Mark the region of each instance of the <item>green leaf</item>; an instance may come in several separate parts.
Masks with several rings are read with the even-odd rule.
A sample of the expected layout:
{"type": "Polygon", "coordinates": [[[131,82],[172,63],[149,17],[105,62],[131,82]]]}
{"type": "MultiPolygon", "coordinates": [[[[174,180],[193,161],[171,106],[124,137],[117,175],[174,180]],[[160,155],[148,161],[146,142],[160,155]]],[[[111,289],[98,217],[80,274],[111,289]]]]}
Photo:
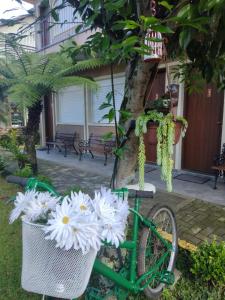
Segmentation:
{"type": "Polygon", "coordinates": [[[142,16],[140,16],[140,20],[144,23],[145,27],[149,27],[149,25],[158,24],[159,22],[159,21],[156,17],[152,16],[148,17],[142,16]]]}
{"type": "Polygon", "coordinates": [[[51,11],[51,15],[54,20],[54,21],[59,22],[59,14],[55,11],[57,10],[53,9],[51,11]]]}
{"type": "Polygon", "coordinates": [[[118,127],[118,131],[120,135],[120,136],[124,136],[126,133],[126,131],[124,127],[119,124],[118,123],[117,129],[118,127]]]}
{"type": "Polygon", "coordinates": [[[102,135],[102,137],[103,141],[108,141],[112,139],[114,134],[113,132],[108,132],[102,135]]]}
{"type": "Polygon", "coordinates": [[[132,115],[132,113],[128,111],[124,110],[119,110],[121,117],[121,118],[125,121],[131,117],[132,115]]]}
{"type": "Polygon", "coordinates": [[[129,29],[127,30],[131,29],[129,30],[135,29],[141,27],[139,26],[141,25],[136,22],[132,20],[127,20],[123,21],[119,21],[115,22],[114,26],[113,24],[113,29],[118,30],[122,30],[122,29],[124,30],[129,29]]]}
{"type": "Polygon", "coordinates": [[[104,103],[101,104],[98,109],[101,110],[106,109],[104,108],[112,107],[112,104],[104,102],[104,103]]]}
{"type": "Polygon", "coordinates": [[[170,28],[168,26],[160,25],[153,25],[152,24],[151,29],[157,32],[164,33],[174,33],[174,31],[170,28]]]}
{"type": "Polygon", "coordinates": [[[108,118],[110,123],[114,120],[115,116],[115,112],[116,113],[114,108],[111,108],[108,114],[108,118]]]}
{"type": "Polygon", "coordinates": [[[191,31],[187,29],[185,30],[183,30],[180,34],[179,39],[179,43],[181,47],[181,48],[186,49],[190,42],[191,38],[191,31]]]}
{"type": "Polygon", "coordinates": [[[170,5],[167,1],[160,1],[159,4],[160,5],[166,8],[170,11],[172,10],[173,6],[174,5],[170,5]]]}

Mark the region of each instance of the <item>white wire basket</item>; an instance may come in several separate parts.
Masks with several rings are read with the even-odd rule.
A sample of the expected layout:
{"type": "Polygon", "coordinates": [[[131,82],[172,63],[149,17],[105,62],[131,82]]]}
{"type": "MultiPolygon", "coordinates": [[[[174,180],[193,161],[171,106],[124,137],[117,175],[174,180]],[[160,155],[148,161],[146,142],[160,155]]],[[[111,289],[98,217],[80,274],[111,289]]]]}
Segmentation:
{"type": "Polygon", "coordinates": [[[59,298],[64,298],[68,299],[77,298],[83,294],[87,286],[97,253],[94,249],[90,250],[88,254],[84,255],[82,254],[81,250],[72,250],[66,251],[55,247],[55,242],[53,241],[45,240],[45,234],[43,230],[43,225],[38,225],[23,221],[22,229],[23,235],[23,252],[22,275],[21,282],[22,280],[22,288],[27,291],[59,298]]]}

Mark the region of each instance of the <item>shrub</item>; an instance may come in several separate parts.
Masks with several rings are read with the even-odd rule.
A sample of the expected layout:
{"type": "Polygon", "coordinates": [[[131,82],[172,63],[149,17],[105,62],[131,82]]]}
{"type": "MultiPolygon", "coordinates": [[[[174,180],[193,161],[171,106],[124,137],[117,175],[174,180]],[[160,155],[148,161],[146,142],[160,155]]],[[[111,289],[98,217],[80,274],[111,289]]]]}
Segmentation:
{"type": "Polygon", "coordinates": [[[26,154],[22,152],[21,153],[21,148],[20,146],[22,145],[23,141],[22,137],[18,135],[16,130],[10,130],[8,134],[6,135],[1,136],[0,141],[0,146],[12,153],[13,157],[18,161],[18,165],[20,169],[24,168],[25,166],[28,162],[28,158],[26,154]]]}
{"type": "Polygon", "coordinates": [[[188,279],[182,278],[177,282],[177,283],[174,288],[175,289],[165,289],[163,292],[161,299],[164,300],[224,300],[225,298],[225,292],[223,288],[210,288],[203,285],[198,282],[192,281],[188,279]]]}
{"type": "Polygon", "coordinates": [[[225,286],[225,267],[224,269],[225,261],[225,242],[216,243],[215,239],[212,243],[205,242],[201,245],[199,247],[196,252],[191,253],[192,261],[192,266],[191,271],[194,275],[200,282],[208,284],[210,286],[225,286]]]}
{"type": "Polygon", "coordinates": [[[25,167],[21,169],[19,169],[13,174],[20,177],[24,177],[27,178],[32,177],[33,174],[31,166],[28,164],[26,165],[25,166],[25,167]]]}
{"type": "Polygon", "coordinates": [[[1,155],[0,158],[0,172],[4,171],[6,166],[6,163],[3,157],[1,155]]]}

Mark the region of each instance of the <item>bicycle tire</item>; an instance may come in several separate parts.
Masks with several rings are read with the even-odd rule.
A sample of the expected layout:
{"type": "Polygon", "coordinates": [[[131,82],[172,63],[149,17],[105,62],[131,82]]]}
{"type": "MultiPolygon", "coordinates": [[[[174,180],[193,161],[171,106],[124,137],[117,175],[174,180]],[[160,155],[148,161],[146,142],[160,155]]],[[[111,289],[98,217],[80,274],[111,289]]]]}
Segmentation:
{"type": "MultiPolygon", "coordinates": [[[[170,255],[168,261],[168,266],[166,266],[166,270],[172,272],[174,269],[178,248],[177,229],[175,217],[173,212],[168,206],[162,205],[157,204],[150,210],[147,216],[148,219],[153,220],[153,221],[157,227],[157,217],[164,212],[168,214],[172,227],[171,226],[172,232],[171,231],[172,238],[172,242],[173,250],[170,255]]],[[[155,257],[157,249],[155,248],[160,246],[157,241],[157,245],[153,240],[153,244],[148,245],[148,241],[151,236],[154,240],[151,230],[146,226],[141,230],[140,237],[138,256],[138,271],[139,277],[151,268],[151,265],[146,267],[146,254],[148,249],[153,247],[153,253],[153,257],[155,257]]],[[[146,297],[152,299],[157,299],[161,294],[165,285],[159,281],[154,283],[157,285],[150,283],[144,290],[146,297]]],[[[161,246],[162,248],[162,243],[161,246]]]]}

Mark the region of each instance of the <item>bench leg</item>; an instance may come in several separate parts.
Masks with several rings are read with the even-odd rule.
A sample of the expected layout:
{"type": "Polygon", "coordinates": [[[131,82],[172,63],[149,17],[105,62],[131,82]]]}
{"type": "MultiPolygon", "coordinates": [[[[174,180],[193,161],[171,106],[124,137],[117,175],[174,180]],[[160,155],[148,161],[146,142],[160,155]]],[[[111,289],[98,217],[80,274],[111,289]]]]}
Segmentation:
{"type": "Polygon", "coordinates": [[[74,150],[77,156],[79,154],[75,146],[73,145],[74,150]]]}
{"type": "Polygon", "coordinates": [[[89,150],[89,152],[91,155],[92,159],[94,159],[94,156],[91,150],[89,150]]]}
{"type": "Polygon", "coordinates": [[[82,159],[83,150],[82,152],[82,150],[79,150],[79,161],[83,160],[82,159]]]}
{"type": "Polygon", "coordinates": [[[215,175],[214,188],[215,189],[217,189],[217,182],[219,174],[219,171],[216,171],[215,175]]]}
{"type": "Polygon", "coordinates": [[[50,152],[50,145],[48,143],[47,148],[47,154],[51,153],[50,152]]]}
{"type": "Polygon", "coordinates": [[[106,151],[105,153],[105,159],[104,166],[108,165],[107,164],[107,160],[108,156],[106,151]]]}
{"type": "Polygon", "coordinates": [[[64,153],[64,157],[67,157],[67,146],[66,145],[64,146],[65,152],[64,153]]]}

